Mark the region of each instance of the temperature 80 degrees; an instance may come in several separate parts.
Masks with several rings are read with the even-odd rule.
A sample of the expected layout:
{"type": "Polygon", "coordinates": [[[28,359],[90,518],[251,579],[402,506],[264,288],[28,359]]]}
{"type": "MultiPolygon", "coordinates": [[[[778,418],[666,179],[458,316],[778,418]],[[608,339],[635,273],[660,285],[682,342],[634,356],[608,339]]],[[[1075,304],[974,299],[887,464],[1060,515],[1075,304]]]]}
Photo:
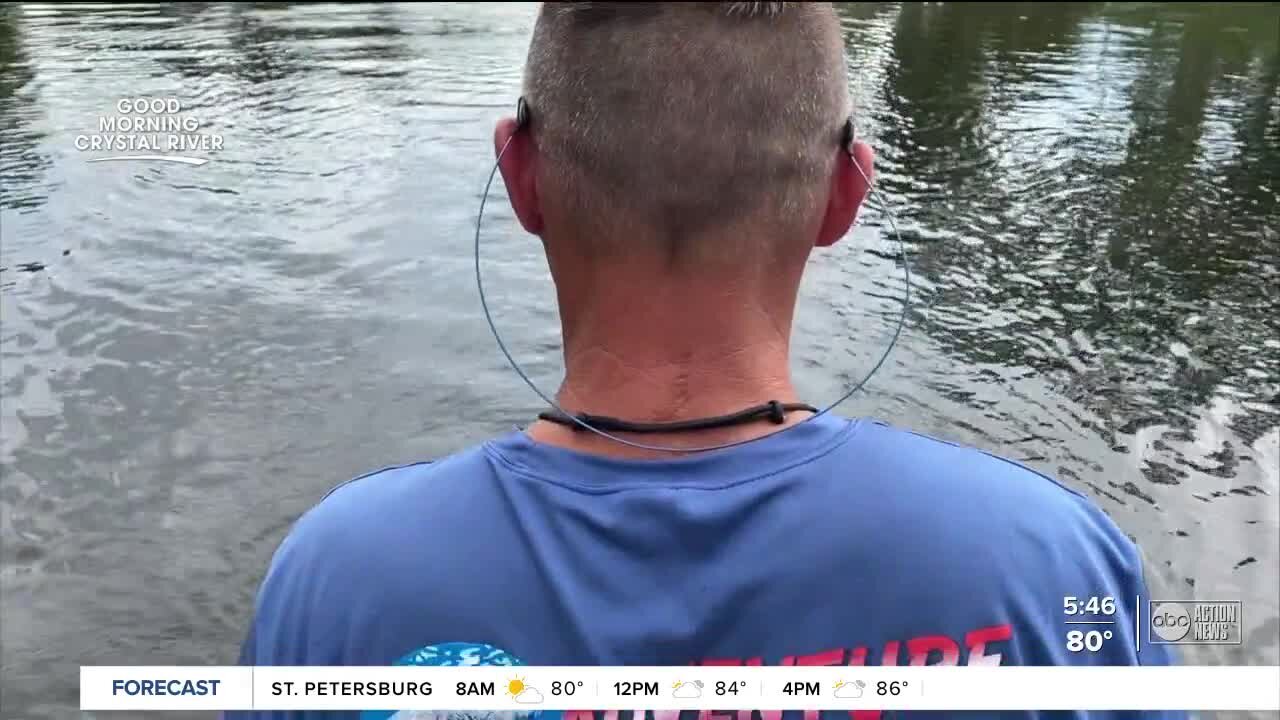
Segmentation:
{"type": "Polygon", "coordinates": [[[1091,630],[1087,631],[1071,630],[1066,633],[1066,649],[1071,653],[1086,652],[1098,652],[1103,646],[1104,642],[1112,638],[1114,633],[1110,630],[1091,630]]]}

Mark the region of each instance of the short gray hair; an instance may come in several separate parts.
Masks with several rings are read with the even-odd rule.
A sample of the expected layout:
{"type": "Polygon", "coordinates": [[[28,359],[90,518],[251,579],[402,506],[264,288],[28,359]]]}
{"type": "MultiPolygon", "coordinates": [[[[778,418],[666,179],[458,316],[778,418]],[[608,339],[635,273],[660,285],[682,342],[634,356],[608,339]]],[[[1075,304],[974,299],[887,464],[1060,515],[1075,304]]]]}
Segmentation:
{"type": "Polygon", "coordinates": [[[789,224],[822,200],[849,103],[843,46],[838,20],[830,3],[772,2],[687,3],[669,2],[545,2],[534,29],[525,76],[525,95],[532,108],[532,130],[556,185],[585,217],[624,213],[631,222],[644,222],[673,244],[672,253],[683,253],[682,246],[712,225],[751,220],[789,224]]]}

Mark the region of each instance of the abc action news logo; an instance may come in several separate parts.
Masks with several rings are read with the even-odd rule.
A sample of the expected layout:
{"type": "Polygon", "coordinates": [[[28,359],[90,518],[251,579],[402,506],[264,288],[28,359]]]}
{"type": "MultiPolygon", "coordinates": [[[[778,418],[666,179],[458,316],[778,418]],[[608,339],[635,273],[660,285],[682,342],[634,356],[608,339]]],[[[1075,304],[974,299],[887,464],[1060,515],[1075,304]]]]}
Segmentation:
{"type": "Polygon", "coordinates": [[[1153,600],[1150,604],[1150,618],[1149,641],[1156,644],[1242,644],[1241,602],[1237,601],[1175,601],[1153,600]]]}

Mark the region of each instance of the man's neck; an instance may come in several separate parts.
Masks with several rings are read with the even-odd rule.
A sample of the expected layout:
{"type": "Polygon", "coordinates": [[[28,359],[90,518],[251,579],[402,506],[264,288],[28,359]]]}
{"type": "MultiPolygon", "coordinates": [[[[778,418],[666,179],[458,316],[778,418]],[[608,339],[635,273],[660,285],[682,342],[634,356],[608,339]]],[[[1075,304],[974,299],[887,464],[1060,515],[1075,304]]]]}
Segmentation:
{"type": "MultiPolygon", "coordinates": [[[[595,299],[590,311],[571,312],[573,326],[566,325],[566,377],[556,400],[568,412],[610,416],[632,422],[667,422],[712,417],[732,413],[773,400],[785,403],[799,401],[790,378],[788,349],[789,317],[772,316],[753,300],[726,301],[723,291],[715,297],[682,297],[655,293],[642,302],[627,301],[624,307],[595,299]]],[[[759,422],[714,429],[674,433],[616,434],[626,439],[648,445],[672,447],[702,447],[747,440],[776,432],[809,416],[805,413],[790,413],[782,426],[763,419],[759,422]]],[[[534,440],[595,454],[623,457],[662,457],[672,453],[637,449],[582,430],[540,420],[528,429],[534,440]]]]}

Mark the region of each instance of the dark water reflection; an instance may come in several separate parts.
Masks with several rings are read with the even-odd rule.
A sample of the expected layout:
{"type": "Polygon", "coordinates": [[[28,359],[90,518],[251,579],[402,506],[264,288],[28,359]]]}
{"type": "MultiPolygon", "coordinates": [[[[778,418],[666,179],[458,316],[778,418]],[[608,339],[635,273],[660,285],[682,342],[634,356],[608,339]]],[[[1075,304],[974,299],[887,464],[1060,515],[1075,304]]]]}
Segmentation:
{"type": "MultiPolygon", "coordinates": [[[[0,7],[0,522],[0,653],[4,718],[55,718],[75,713],[76,665],[231,662],[265,561],[292,519],[336,482],[373,467],[443,454],[528,419],[538,405],[504,367],[483,327],[470,278],[469,231],[488,160],[490,127],[516,96],[532,6],[241,4],[0,7]],[[226,144],[206,167],[91,162],[73,146],[122,96],[175,96],[226,144]],[[41,273],[16,272],[31,260],[48,265],[41,273]]],[[[1159,594],[1244,601],[1245,645],[1200,649],[1187,659],[1207,663],[1280,662],[1277,551],[1280,533],[1280,6],[1272,4],[932,4],[842,5],[862,132],[878,148],[881,183],[894,203],[918,284],[911,328],[870,391],[844,408],[1011,455],[1090,493],[1142,544],[1159,594]]],[[[797,378],[818,399],[861,377],[886,338],[900,292],[899,254],[874,211],[851,239],[813,260],[796,333],[797,378]]],[[[538,250],[496,203],[488,254],[502,325],[538,378],[551,385],[560,371],[553,299],[538,250]]]]}

